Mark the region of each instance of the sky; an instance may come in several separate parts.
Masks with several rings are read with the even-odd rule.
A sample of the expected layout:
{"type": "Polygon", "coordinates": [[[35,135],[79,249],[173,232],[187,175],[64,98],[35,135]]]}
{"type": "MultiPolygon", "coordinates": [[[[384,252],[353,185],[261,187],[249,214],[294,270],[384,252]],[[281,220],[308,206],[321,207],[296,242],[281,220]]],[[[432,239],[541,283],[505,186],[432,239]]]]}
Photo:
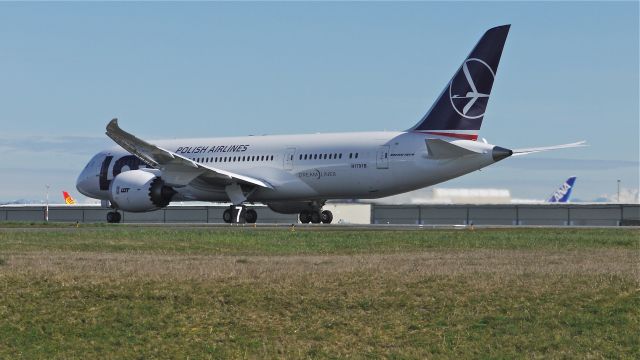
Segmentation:
{"type": "Polygon", "coordinates": [[[45,184],[50,184],[54,202],[67,189],[81,201],[87,200],[75,190],[75,178],[94,153],[113,144],[103,133],[108,120],[117,116],[122,127],[143,139],[390,130],[406,130],[415,124],[429,108],[481,35],[490,27],[512,23],[480,134],[491,143],[512,149],[588,140],[589,147],[507,159],[488,168],[436,186],[454,188],[508,188],[514,198],[545,199],[570,175],[578,176],[573,198],[586,201],[616,196],[618,179],[625,194],[637,194],[639,179],[639,2],[420,2],[337,2],[131,3],[0,3],[0,201],[45,199],[45,184]]]}

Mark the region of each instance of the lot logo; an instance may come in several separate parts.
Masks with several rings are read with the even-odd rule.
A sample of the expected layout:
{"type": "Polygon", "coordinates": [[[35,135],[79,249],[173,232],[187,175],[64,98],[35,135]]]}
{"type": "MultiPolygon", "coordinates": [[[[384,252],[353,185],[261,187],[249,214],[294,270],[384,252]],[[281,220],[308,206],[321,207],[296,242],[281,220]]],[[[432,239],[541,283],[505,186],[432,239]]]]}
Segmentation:
{"type": "Polygon", "coordinates": [[[481,118],[484,114],[495,75],[490,66],[482,60],[477,58],[468,58],[462,66],[462,71],[458,71],[452,80],[449,85],[449,94],[452,106],[460,116],[470,119],[476,119],[481,118]]]}

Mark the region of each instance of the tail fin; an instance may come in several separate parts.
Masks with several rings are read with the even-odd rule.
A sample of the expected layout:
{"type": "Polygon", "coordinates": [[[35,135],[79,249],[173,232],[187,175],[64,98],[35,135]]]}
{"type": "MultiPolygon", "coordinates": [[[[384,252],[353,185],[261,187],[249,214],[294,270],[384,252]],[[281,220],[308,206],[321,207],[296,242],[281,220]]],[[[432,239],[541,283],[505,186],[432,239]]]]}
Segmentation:
{"type": "Polygon", "coordinates": [[[71,205],[76,204],[76,201],[71,197],[69,193],[65,191],[63,191],[63,196],[66,204],[71,205]]]}
{"type": "Polygon", "coordinates": [[[554,192],[548,202],[556,202],[563,203],[568,202],[576,179],[575,175],[566,180],[564,184],[561,185],[559,189],[554,192]]]}
{"type": "Polygon", "coordinates": [[[489,29],[482,37],[465,60],[429,111],[410,131],[419,131],[430,132],[437,135],[449,135],[441,131],[458,130],[471,130],[476,135],[468,135],[464,138],[477,139],[477,132],[480,128],[486,108],[505,42],[511,25],[504,25],[489,29]]]}

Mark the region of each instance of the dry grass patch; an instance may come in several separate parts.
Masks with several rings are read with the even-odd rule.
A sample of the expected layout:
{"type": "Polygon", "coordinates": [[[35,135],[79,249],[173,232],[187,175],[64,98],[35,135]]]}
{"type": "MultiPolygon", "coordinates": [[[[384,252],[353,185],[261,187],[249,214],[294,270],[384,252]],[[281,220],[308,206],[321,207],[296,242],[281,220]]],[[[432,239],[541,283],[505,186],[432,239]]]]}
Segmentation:
{"type": "Polygon", "coordinates": [[[427,252],[398,254],[329,255],[257,256],[179,255],[77,252],[36,252],[4,254],[4,266],[0,270],[2,275],[44,276],[59,278],[81,277],[85,279],[112,281],[116,279],[135,280],[147,279],[160,281],[171,280],[205,281],[230,278],[241,280],[255,280],[270,281],[303,274],[321,277],[333,273],[355,272],[378,273],[387,276],[399,276],[417,278],[436,275],[447,276],[484,273],[508,277],[525,274],[575,275],[588,274],[609,274],[638,279],[640,272],[638,265],[638,252],[624,249],[600,249],[594,250],[554,251],[544,250],[443,250],[427,252]]]}

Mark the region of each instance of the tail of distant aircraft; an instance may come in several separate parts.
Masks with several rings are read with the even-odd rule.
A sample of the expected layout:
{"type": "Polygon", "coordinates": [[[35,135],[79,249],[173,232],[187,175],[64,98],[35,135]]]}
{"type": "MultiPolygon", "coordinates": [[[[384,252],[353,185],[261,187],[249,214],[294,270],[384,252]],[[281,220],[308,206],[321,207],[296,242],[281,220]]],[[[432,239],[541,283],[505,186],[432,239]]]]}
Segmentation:
{"type": "Polygon", "coordinates": [[[63,196],[66,204],[71,205],[76,204],[76,201],[71,197],[69,193],[65,191],[63,191],[63,196]]]}
{"type": "Polygon", "coordinates": [[[556,202],[563,203],[568,202],[573,189],[576,178],[575,176],[568,179],[561,185],[559,189],[554,192],[548,202],[556,202]]]}
{"type": "Polygon", "coordinates": [[[472,140],[477,140],[477,132],[480,128],[486,108],[505,42],[511,25],[503,25],[488,30],[482,37],[452,78],[430,110],[426,114],[410,131],[418,131],[432,134],[472,140]]]}

